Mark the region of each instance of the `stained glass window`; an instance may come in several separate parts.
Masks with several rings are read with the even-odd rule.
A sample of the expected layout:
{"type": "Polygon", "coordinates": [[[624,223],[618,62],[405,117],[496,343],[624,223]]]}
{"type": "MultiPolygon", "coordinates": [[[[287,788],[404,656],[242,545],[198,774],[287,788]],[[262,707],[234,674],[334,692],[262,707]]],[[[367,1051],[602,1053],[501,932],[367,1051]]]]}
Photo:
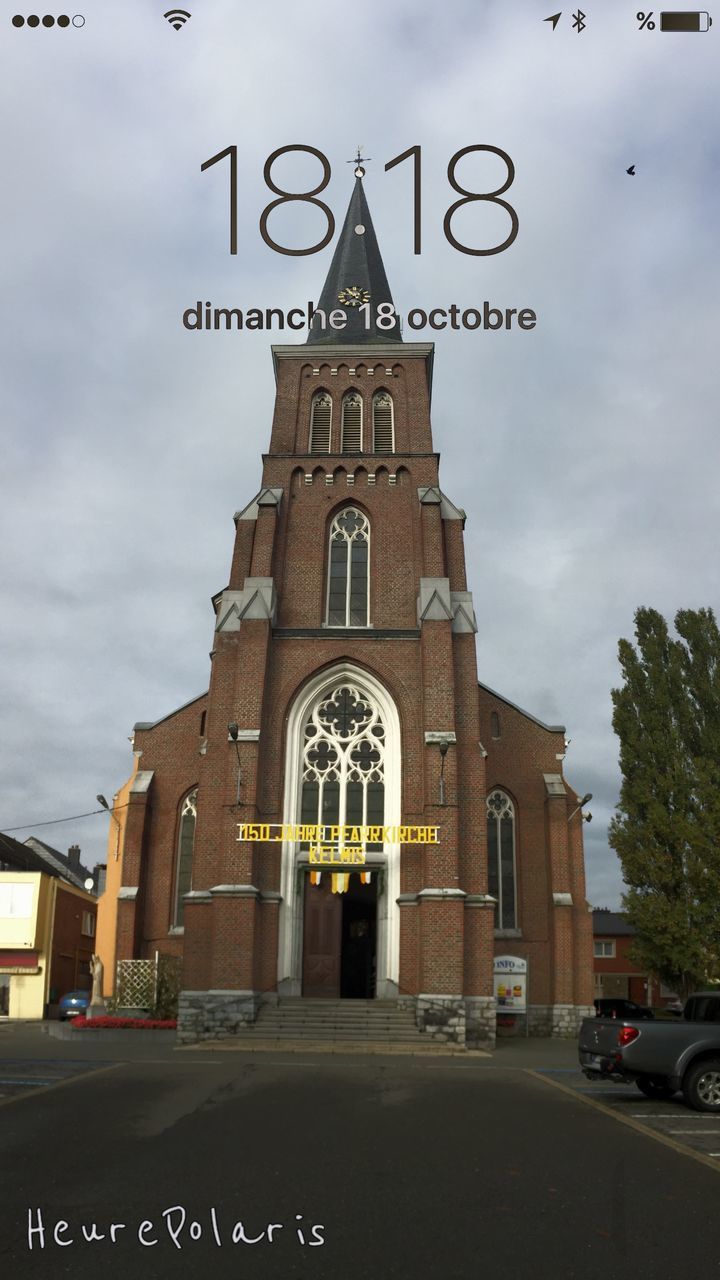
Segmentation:
{"type": "Polygon", "coordinates": [[[515,814],[511,799],[501,791],[495,790],[487,798],[488,893],[497,899],[495,911],[495,928],[500,929],[513,929],[517,927],[515,855],[515,814]]]}
{"type": "Polygon", "coordinates": [[[197,806],[197,788],[186,796],[181,808],[178,845],[175,908],[173,924],[178,928],[184,925],[184,910],[183,895],[190,891],[192,883],[192,865],[197,806]]]}
{"type": "Polygon", "coordinates": [[[351,506],[342,510],[333,521],[330,532],[330,548],[328,574],[327,620],[328,626],[364,627],[369,625],[369,522],[363,513],[351,506]]]}

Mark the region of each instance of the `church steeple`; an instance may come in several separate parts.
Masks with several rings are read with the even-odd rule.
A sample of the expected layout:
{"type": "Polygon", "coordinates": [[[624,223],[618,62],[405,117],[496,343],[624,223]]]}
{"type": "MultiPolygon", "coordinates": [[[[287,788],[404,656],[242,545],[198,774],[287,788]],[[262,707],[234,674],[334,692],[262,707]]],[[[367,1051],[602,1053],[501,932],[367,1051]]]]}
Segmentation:
{"type": "Polygon", "coordinates": [[[321,323],[321,317],[315,316],[306,344],[316,345],[397,343],[402,340],[398,318],[391,328],[377,328],[378,307],[382,304],[392,304],[392,298],[362,183],[363,168],[357,163],[356,180],[346,216],[317,308],[326,316],[325,327],[321,323]],[[327,322],[330,313],[340,309],[345,311],[348,321],[343,329],[332,329],[327,322]],[[370,316],[360,307],[367,302],[370,307],[370,316]]]}

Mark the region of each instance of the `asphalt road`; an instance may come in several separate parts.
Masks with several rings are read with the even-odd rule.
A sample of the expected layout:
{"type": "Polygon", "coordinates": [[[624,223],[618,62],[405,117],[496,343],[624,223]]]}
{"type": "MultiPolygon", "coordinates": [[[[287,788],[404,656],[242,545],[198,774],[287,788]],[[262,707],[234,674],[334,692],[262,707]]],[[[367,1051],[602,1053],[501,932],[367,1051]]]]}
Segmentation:
{"type": "MultiPolygon", "coordinates": [[[[627,1125],[587,1101],[598,1101],[573,1071],[573,1045],[503,1045],[493,1059],[375,1058],[167,1051],[154,1060],[138,1045],[139,1060],[120,1062],[98,1052],[83,1059],[31,1032],[0,1038],[0,1074],[34,1063],[51,1085],[32,1085],[15,1098],[0,1099],[0,1272],[14,1279],[67,1276],[75,1280],[216,1275],[251,1280],[449,1277],[524,1280],[540,1276],[642,1280],[691,1276],[703,1280],[720,1275],[720,1171],[646,1133],[642,1118],[627,1125]]],[[[666,1114],[635,1091],[624,1104],[618,1092],[608,1104],[666,1114]]],[[[678,1126],[695,1124],[695,1114],[675,1103],[678,1126]]]]}

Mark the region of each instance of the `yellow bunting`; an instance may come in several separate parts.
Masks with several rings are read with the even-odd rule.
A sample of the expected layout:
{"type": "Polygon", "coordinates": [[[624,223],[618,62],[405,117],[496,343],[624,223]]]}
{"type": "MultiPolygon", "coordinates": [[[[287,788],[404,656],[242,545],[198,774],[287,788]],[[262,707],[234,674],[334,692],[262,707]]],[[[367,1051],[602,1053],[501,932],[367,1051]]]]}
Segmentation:
{"type": "Polygon", "coordinates": [[[366,884],[370,884],[371,882],[372,872],[361,872],[360,877],[361,883],[366,884]]]}
{"type": "Polygon", "coordinates": [[[322,873],[319,871],[311,871],[310,875],[311,883],[314,885],[318,885],[321,883],[321,879],[322,873]]]}

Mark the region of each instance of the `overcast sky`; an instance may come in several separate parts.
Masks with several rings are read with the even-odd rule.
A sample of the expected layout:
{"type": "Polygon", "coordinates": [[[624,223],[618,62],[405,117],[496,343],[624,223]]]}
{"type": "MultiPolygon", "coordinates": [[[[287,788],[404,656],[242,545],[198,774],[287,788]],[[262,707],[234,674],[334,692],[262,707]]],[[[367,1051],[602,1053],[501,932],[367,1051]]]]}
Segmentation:
{"type": "MultiPolygon", "coordinates": [[[[587,29],[576,32],[568,9],[554,32],[540,1],[483,3],[368,0],[356,11],[333,0],[268,4],[202,0],[178,33],[149,0],[83,1],[83,28],[14,30],[3,0],[0,81],[3,126],[2,273],[2,712],[0,830],[92,810],[97,791],[110,798],[132,769],[129,735],[136,720],[154,720],[207,689],[213,625],[210,597],[228,582],[234,515],[258,490],[274,402],[270,343],[295,339],[282,334],[188,333],[181,312],[201,298],[219,306],[295,307],[318,297],[332,252],[289,258],[261,242],[257,218],[271,198],[261,174],[269,153],[298,142],[324,151],[333,167],[326,198],[341,225],[353,181],[347,161],[359,142],[370,157],[365,188],[397,308],[491,305],[534,308],[538,327],[529,333],[437,334],[433,424],[444,492],[467,511],[466,547],[477,616],[480,680],[538,717],[568,727],[566,775],[580,794],[591,790],[593,822],[585,827],[589,901],[617,907],[622,879],[606,835],[620,786],[609,690],[618,683],[617,640],[632,635],[634,610],[650,604],[671,618],[680,607],[717,606],[718,450],[718,30],[692,36],[638,30],[634,4],[587,5],[587,29]],[[519,238],[506,253],[480,259],[457,252],[442,237],[450,156],[474,142],[506,149],[517,170],[508,198],[520,215],[519,238]],[[416,144],[423,148],[423,252],[413,255],[410,164],[384,173],[384,163],[416,144]],[[239,150],[239,253],[228,255],[228,161],[200,174],[201,163],[234,142],[239,150]]],[[[107,817],[23,830],[63,849],[77,841],[86,864],[104,861],[107,817]]],[[[324,235],[324,219],[296,204],[276,215],[270,230],[295,248],[324,235]]],[[[504,238],[507,223],[477,206],[456,216],[455,234],[477,245],[504,238]]],[[[457,175],[480,191],[505,178],[501,164],[468,159],[457,175]]],[[[305,190],[320,181],[316,161],[279,162],[273,176],[305,190]]]]}

